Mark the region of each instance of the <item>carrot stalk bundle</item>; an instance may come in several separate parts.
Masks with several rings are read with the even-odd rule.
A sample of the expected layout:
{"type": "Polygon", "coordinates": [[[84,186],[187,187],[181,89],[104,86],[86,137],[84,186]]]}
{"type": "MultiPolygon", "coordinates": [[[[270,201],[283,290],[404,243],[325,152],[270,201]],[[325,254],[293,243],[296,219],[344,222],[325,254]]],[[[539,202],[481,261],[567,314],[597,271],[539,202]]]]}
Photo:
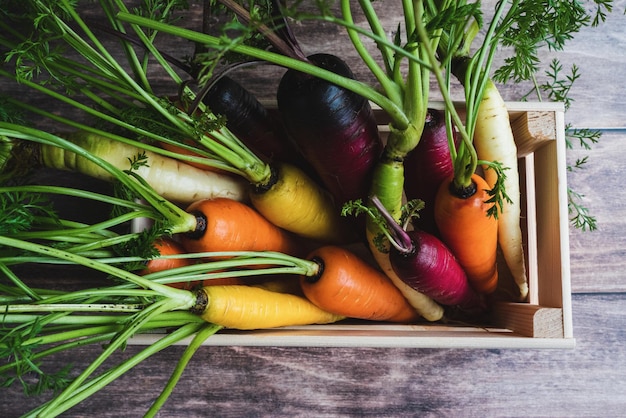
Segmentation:
{"type": "MultiPolygon", "coordinates": [[[[92,31],[69,2],[60,6],[65,12],[62,16],[51,11],[51,6],[42,1],[32,4],[36,11],[47,16],[39,24],[58,36],[58,41],[84,58],[85,72],[96,74],[88,77],[84,73],[72,74],[76,79],[89,85],[94,91],[84,88],[86,100],[95,100],[96,109],[45,86],[45,82],[38,83],[26,78],[22,80],[16,75],[9,75],[17,80],[22,81],[32,89],[61,101],[139,137],[177,144],[190,140],[206,157],[205,162],[245,179],[257,197],[263,190],[275,190],[285,185],[298,184],[300,188],[309,187],[321,188],[301,170],[278,170],[253,152],[212,113],[202,103],[189,114],[168,101],[156,96],[146,77],[136,81],[92,31]],[[96,98],[101,89],[108,89],[116,92],[108,98],[96,98]],[[99,83],[89,84],[97,75],[109,81],[105,86],[99,83]],[[283,181],[282,176],[286,173],[297,178],[283,181]],[[91,39],[94,43],[83,44],[81,36],[91,39]]],[[[300,206],[312,205],[317,211],[326,211],[323,216],[302,216],[298,214],[284,220],[280,215],[292,215],[293,211],[284,210],[284,201],[271,205],[271,199],[255,199],[263,202],[258,208],[266,217],[279,226],[312,239],[336,243],[345,240],[344,228],[339,227],[344,221],[334,206],[331,196],[321,191],[315,190],[307,195],[307,199],[317,198],[316,202],[310,200],[300,206]]],[[[168,75],[176,87],[180,87],[183,96],[196,97],[194,93],[151,42],[151,37],[138,27],[126,28],[114,16],[115,10],[128,11],[122,1],[106,6],[105,11],[114,31],[133,31],[148,51],[147,56],[153,57],[168,75]]],[[[71,71],[71,60],[65,58],[45,65],[56,77],[63,78],[71,71]]],[[[70,119],[59,117],[49,112],[37,112],[59,122],[93,133],[96,129],[70,119]]],[[[144,69],[137,66],[138,61],[134,45],[125,38],[121,38],[133,70],[139,73],[144,69]]],[[[116,136],[116,140],[131,142],[128,138],[116,136]]],[[[198,199],[199,195],[192,199],[187,198],[186,203],[198,199]]],[[[20,40],[6,40],[9,45],[20,40]]],[[[217,173],[205,173],[204,176],[213,176],[217,173]]],[[[134,158],[126,155],[122,158],[134,158]]]]}
{"type": "MultiPolygon", "coordinates": [[[[518,300],[527,299],[528,285],[520,220],[520,189],[516,146],[513,136],[506,106],[490,75],[494,56],[499,44],[512,33],[519,33],[519,16],[525,16],[538,30],[529,31],[528,49],[530,68],[535,66],[534,50],[557,25],[538,29],[548,21],[545,17],[546,9],[534,10],[532,3],[514,2],[509,5],[503,2],[497,5],[494,17],[488,27],[482,44],[471,54],[473,41],[480,28],[479,19],[475,18],[468,24],[454,25],[443,33],[437,52],[443,62],[447,62],[447,71],[458,79],[465,91],[467,115],[467,133],[472,139],[477,155],[484,167],[486,181],[493,193],[493,199],[499,207],[498,220],[498,244],[519,291],[518,300]]],[[[522,59],[510,61],[520,64],[529,79],[535,71],[525,67],[522,59]]],[[[568,5],[575,14],[578,6],[572,3],[568,5]]],[[[553,47],[566,39],[562,37],[553,47]]],[[[573,31],[579,30],[574,26],[569,27],[573,31]]]]}

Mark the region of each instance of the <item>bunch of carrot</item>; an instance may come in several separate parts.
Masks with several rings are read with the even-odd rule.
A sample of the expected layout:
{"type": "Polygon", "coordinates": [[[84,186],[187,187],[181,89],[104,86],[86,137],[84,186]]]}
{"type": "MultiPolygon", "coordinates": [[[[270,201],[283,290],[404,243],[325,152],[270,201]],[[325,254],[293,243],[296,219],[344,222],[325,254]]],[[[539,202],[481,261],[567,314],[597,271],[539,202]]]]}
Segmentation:
{"type": "MultiPolygon", "coordinates": [[[[144,74],[138,79],[131,77],[69,3],[58,6],[67,13],[56,13],[56,6],[41,0],[30,4],[39,13],[46,13],[47,19],[38,22],[86,60],[92,74],[107,80],[100,82],[70,69],[71,59],[63,56],[45,63],[51,76],[58,80],[69,76],[97,107],[57,93],[55,89],[21,74],[22,57],[16,61],[16,72],[2,74],[104,121],[117,129],[103,130],[10,97],[8,103],[78,130],[60,137],[7,123],[3,124],[13,158],[8,160],[6,171],[19,169],[29,155],[41,166],[78,172],[109,181],[121,182],[134,197],[146,201],[160,232],[153,234],[152,251],[161,254],[145,265],[146,274],[190,266],[192,258],[181,255],[230,251],[275,252],[302,258],[316,258],[319,248],[331,248],[344,258],[345,269],[367,267],[368,274],[343,272],[332,280],[302,280],[301,292],[315,304],[344,317],[392,320],[376,315],[388,301],[384,296],[387,288],[412,312],[401,320],[441,320],[449,303],[424,292],[413,276],[421,273],[417,264],[411,272],[391,260],[395,238],[389,234],[390,223],[419,229],[402,211],[405,171],[413,155],[427,156],[433,169],[410,181],[429,185],[433,193],[409,196],[423,201],[437,223],[429,232],[456,267],[447,262],[435,269],[439,287],[446,288],[459,269],[471,290],[468,297],[482,299],[494,293],[498,285],[497,249],[500,245],[505,255],[515,254],[522,299],[525,295],[521,237],[499,232],[497,218],[502,218],[503,198],[515,209],[520,203],[504,194],[504,171],[499,160],[515,161],[514,143],[489,160],[479,160],[474,144],[474,132],[487,120],[499,122],[503,131],[510,131],[506,117],[476,116],[488,105],[483,79],[464,78],[468,105],[465,123],[461,123],[457,109],[446,100],[444,112],[427,109],[428,81],[434,73],[444,93],[447,84],[440,80],[442,68],[448,68],[458,54],[452,51],[451,29],[445,26],[426,29],[425,22],[431,10],[408,9],[405,14],[420,17],[406,21],[407,30],[420,38],[415,48],[402,49],[385,40],[374,10],[365,1],[362,5],[372,32],[355,29],[349,3],[342,3],[342,17],[330,20],[345,26],[356,49],[384,87],[382,94],[358,81],[335,58],[303,57],[285,22],[275,17],[284,11],[276,1],[267,28],[230,0],[222,3],[258,27],[274,46],[288,40],[297,53],[278,53],[240,45],[229,45],[234,51],[283,66],[311,78],[310,100],[320,100],[317,116],[330,125],[344,113],[361,112],[362,103],[352,105],[354,94],[378,104],[391,118],[391,134],[384,145],[363,145],[376,150],[366,169],[355,165],[336,178],[338,190],[351,184],[350,202],[339,201],[337,191],[331,194],[317,178],[321,171],[310,176],[292,165],[267,156],[283,155],[281,150],[267,148],[259,154],[232,132],[237,127],[211,111],[170,66],[172,61],[151,43],[157,33],[168,33],[190,39],[209,48],[222,49],[217,38],[130,13],[121,2],[111,1],[105,10],[112,32],[121,41],[135,75],[144,74]],[[153,57],[183,91],[173,102],[154,95],[136,48],[145,52],[143,60],[153,57]],[[363,49],[359,36],[369,36],[379,43],[385,65],[380,68],[363,49]],[[436,151],[424,138],[430,131],[429,115],[438,117],[441,139],[436,151]],[[345,298],[335,302],[340,311],[333,310],[320,295],[348,297],[340,289],[352,289],[353,306],[345,298]],[[344,256],[346,243],[362,247],[361,256],[344,256]],[[479,163],[495,175],[488,185],[477,171],[479,163]],[[366,213],[365,224],[345,222],[346,215],[366,213]],[[400,79],[396,69],[404,62],[408,65],[407,79],[400,79]],[[391,216],[386,228],[378,220],[377,210],[391,216]],[[105,99],[96,97],[114,87],[118,93],[105,99]],[[380,208],[372,207],[372,196],[380,201],[380,208]],[[83,38],[91,39],[91,46],[77,42],[83,38]],[[303,290],[317,288],[315,298],[303,290]],[[371,276],[377,278],[363,284],[358,281],[371,276]],[[133,109],[130,99],[143,103],[133,109]],[[358,171],[360,178],[349,177],[358,171]]],[[[370,110],[364,110],[356,128],[341,122],[346,133],[338,133],[328,152],[334,165],[364,164],[359,160],[345,157],[340,150],[365,123],[377,125],[370,110]]],[[[255,110],[262,108],[248,92],[231,82],[220,90],[222,95],[235,88],[245,107],[255,110]]],[[[26,36],[16,32],[2,41],[18,52],[26,36]]],[[[508,230],[520,229],[508,215],[517,212],[507,208],[508,230]]],[[[468,300],[454,299],[453,308],[471,304],[468,300]]],[[[465,74],[485,74],[468,64],[465,74]]],[[[255,263],[241,267],[247,271],[267,266],[255,263]]],[[[279,136],[264,123],[265,132],[275,138],[279,136]]],[[[297,117],[290,108],[283,118],[297,117]]],[[[504,106],[491,111],[506,114],[504,106]]],[[[298,125],[285,119],[286,128],[298,125]]],[[[31,59],[43,66],[34,53],[31,59]]],[[[443,4],[439,13],[448,13],[443,4]]],[[[319,160],[311,166],[318,170],[319,160]]]]}
{"type": "MultiPolygon", "coordinates": [[[[58,124],[67,134],[52,134],[7,117],[0,121],[2,207],[17,215],[0,219],[0,270],[5,274],[3,322],[16,328],[0,338],[1,348],[43,323],[44,341],[68,342],[78,335],[87,342],[112,341],[101,357],[38,413],[58,415],[119,374],[92,375],[111,351],[122,346],[133,333],[156,328],[175,329],[162,345],[194,335],[193,352],[198,342],[224,327],[245,330],[341,321],[349,319],[406,323],[484,317],[497,293],[504,267],[495,263],[499,249],[520,291],[515,300],[524,300],[527,290],[520,225],[516,151],[505,107],[488,75],[498,39],[515,18],[516,4],[500,3],[483,43],[471,57],[468,52],[479,21],[478,9],[463,2],[465,15],[459,20],[459,4],[451,1],[403,2],[405,38],[388,39],[370,0],[358,2],[369,28],[356,26],[351,1],[340,1],[340,16],[319,16],[345,28],[353,45],[380,85],[375,87],[359,81],[339,58],[325,54],[304,55],[289,29],[281,1],[272,1],[269,13],[248,13],[237,1],[219,1],[241,21],[242,36],[231,40],[180,27],[169,21],[178,3],[142,14],[130,12],[122,0],[100,0],[108,27],[95,26],[121,43],[125,62],[120,62],[70,1],[27,0],[23,25],[34,24],[28,17],[39,16],[31,32],[21,32],[0,21],[0,44],[11,51],[4,58],[15,67],[0,69],[1,75],[82,113],[78,118],[8,97],[6,104],[58,124]],[[229,52],[288,68],[280,90],[279,116],[268,123],[268,112],[249,92],[229,79],[209,76],[229,52]],[[11,268],[26,263],[80,265],[116,278],[104,288],[65,293],[29,287],[11,268]],[[34,166],[73,171],[116,184],[116,195],[108,198],[92,192],[13,183],[34,166]],[[115,206],[114,217],[92,225],[62,219],[33,197],[41,193],[77,196],[115,206]],[[192,41],[215,54],[197,54],[195,62],[186,65],[161,52],[153,42],[158,33],[192,41]],[[150,62],[164,72],[179,94],[172,99],[156,95],[149,74],[150,62]],[[388,138],[381,140],[370,104],[378,105],[390,120],[388,138]],[[464,118],[448,92],[455,75],[465,92],[464,118]],[[434,78],[444,96],[443,111],[429,108],[429,84],[434,78]],[[80,57],[80,66],[69,54],[49,55],[52,40],[80,57]],[[365,48],[362,37],[375,41],[381,54],[381,64],[365,48]],[[322,155],[315,137],[297,128],[304,124],[325,138],[322,155]],[[246,45],[242,40],[261,34],[268,48],[246,45]],[[271,139],[273,147],[246,137],[249,130],[271,139]],[[124,317],[123,324],[107,315],[113,307],[124,317]],[[48,78],[38,79],[30,67],[44,69],[48,78]],[[194,84],[182,80],[178,68],[194,77],[194,84]],[[119,234],[117,228],[131,223],[134,229],[119,234]],[[82,92],[76,98],[61,92],[67,89],[82,92]],[[235,96],[246,119],[238,119],[235,96]],[[101,124],[84,123],[85,117],[95,117],[101,124]],[[75,324],[89,324],[82,335],[75,324]],[[74,312],[80,312],[82,320],[71,321],[74,312]],[[211,107],[223,106],[226,117],[211,107]],[[205,97],[219,91],[225,98],[205,97]],[[429,214],[419,223],[420,209],[429,214]],[[32,198],[33,207],[19,205],[32,198]]],[[[0,369],[18,371],[28,364],[24,359],[0,369]]],[[[154,404],[153,414],[170,392],[169,386],[154,404]]],[[[124,372],[134,363],[119,366],[124,372]]]]}

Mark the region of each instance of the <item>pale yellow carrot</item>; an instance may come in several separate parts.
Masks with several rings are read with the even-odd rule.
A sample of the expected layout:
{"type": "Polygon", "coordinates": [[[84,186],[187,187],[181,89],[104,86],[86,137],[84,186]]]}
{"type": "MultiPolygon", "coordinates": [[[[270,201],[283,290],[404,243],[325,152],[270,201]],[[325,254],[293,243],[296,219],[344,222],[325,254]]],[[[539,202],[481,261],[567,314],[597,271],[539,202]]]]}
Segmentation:
{"type": "MultiPolygon", "coordinates": [[[[504,185],[511,202],[505,202],[498,219],[498,242],[505,260],[519,289],[521,300],[526,299],[528,292],[528,283],[524,255],[522,233],[520,223],[521,210],[520,205],[520,194],[517,152],[506,105],[493,81],[488,81],[477,115],[474,137],[474,143],[479,159],[490,161],[497,161],[509,169],[505,171],[506,177],[504,185]]],[[[495,171],[487,169],[484,174],[489,187],[493,187],[497,178],[495,171]]]]}
{"type": "MultiPolygon", "coordinates": [[[[188,204],[201,199],[220,197],[241,201],[247,199],[248,189],[245,181],[232,175],[199,169],[176,159],[170,158],[101,136],[83,131],[78,131],[64,136],[69,140],[85,149],[92,154],[103,159],[121,170],[127,170],[131,168],[130,161],[140,155],[145,155],[145,164],[138,167],[135,172],[142,177],[160,195],[166,199],[179,203],[188,204]]],[[[90,161],[74,153],[52,145],[41,145],[41,160],[46,167],[79,172],[86,175],[107,181],[111,181],[113,177],[109,172],[90,161]]]]}

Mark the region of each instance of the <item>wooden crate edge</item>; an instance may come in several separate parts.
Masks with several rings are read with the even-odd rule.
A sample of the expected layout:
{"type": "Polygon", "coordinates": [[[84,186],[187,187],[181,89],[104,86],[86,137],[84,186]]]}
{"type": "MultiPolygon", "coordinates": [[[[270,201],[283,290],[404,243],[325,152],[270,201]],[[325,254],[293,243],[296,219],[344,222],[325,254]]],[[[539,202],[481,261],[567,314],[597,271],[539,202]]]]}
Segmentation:
{"type": "Polygon", "coordinates": [[[517,303],[499,302],[494,305],[494,313],[493,317],[496,326],[508,329],[516,333],[532,338],[565,338],[563,309],[547,307],[525,303],[517,303]]]}

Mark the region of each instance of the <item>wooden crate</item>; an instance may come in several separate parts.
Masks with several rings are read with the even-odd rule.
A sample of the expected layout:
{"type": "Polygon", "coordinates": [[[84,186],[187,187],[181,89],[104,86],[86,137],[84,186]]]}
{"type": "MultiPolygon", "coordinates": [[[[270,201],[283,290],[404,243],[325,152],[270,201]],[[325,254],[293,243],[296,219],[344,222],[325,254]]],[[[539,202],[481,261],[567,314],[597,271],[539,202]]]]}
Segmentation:
{"type": "MultiPolygon", "coordinates": [[[[518,151],[523,200],[523,218],[530,291],[528,301],[521,303],[500,302],[495,305],[492,327],[464,326],[451,326],[425,323],[405,325],[357,322],[346,324],[317,325],[253,331],[224,330],[209,338],[204,344],[216,346],[297,346],[348,347],[412,347],[453,348],[570,348],[575,346],[572,325],[567,198],[564,114],[562,105],[553,103],[512,103],[507,103],[518,151]]],[[[155,335],[146,334],[134,337],[131,343],[150,344],[156,339],[155,335]]],[[[381,119],[381,130],[385,129],[385,121],[381,119]]],[[[440,107],[441,103],[432,103],[433,107],[440,107]]]]}

